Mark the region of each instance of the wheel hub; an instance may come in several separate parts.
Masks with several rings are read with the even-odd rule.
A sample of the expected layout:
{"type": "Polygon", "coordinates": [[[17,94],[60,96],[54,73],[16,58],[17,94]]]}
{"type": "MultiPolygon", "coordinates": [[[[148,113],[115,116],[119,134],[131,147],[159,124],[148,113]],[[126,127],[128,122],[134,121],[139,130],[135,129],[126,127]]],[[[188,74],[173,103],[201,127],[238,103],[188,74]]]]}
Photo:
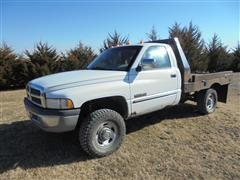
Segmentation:
{"type": "Polygon", "coordinates": [[[101,130],[99,134],[100,135],[100,139],[104,141],[109,140],[112,136],[113,138],[113,134],[114,132],[109,128],[105,128],[101,129],[101,130]]]}
{"type": "Polygon", "coordinates": [[[207,103],[207,107],[209,110],[213,109],[213,108],[215,104],[215,99],[213,95],[210,95],[208,98],[207,103]]]}
{"type": "Polygon", "coordinates": [[[105,123],[107,124],[102,124],[98,130],[96,136],[96,141],[100,146],[105,147],[109,145],[114,142],[116,138],[116,134],[114,126],[110,126],[112,125],[109,123],[105,123]]]}

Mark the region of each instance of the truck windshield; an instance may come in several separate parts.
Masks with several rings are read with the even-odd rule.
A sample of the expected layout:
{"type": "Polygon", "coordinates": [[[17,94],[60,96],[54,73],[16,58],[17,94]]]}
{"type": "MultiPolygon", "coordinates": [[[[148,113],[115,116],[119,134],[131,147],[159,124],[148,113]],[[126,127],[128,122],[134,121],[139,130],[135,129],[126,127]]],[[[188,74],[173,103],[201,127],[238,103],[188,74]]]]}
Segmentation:
{"type": "Polygon", "coordinates": [[[94,70],[105,70],[124,71],[128,71],[142,47],[143,46],[127,46],[123,47],[111,48],[106,50],[97,57],[94,60],[87,68],[87,69],[94,70]]]}

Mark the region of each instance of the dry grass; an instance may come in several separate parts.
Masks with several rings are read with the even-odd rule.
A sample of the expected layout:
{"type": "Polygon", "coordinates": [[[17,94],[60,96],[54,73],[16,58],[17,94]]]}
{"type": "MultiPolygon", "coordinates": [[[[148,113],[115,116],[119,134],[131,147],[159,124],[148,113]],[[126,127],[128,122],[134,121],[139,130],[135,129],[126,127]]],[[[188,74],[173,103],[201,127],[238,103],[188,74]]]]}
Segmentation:
{"type": "Polygon", "coordinates": [[[76,138],[74,138],[73,133],[53,134],[44,132],[33,126],[26,116],[22,101],[25,94],[23,90],[1,92],[1,103],[2,107],[0,123],[0,179],[91,179],[187,179],[191,178],[204,179],[240,179],[240,114],[239,110],[240,106],[240,79],[238,76],[230,92],[229,104],[225,104],[219,103],[217,111],[211,115],[203,116],[199,115],[194,104],[189,102],[187,104],[173,107],[144,116],[127,121],[127,135],[121,148],[115,153],[108,157],[97,159],[91,159],[85,153],[81,151],[76,138]]]}

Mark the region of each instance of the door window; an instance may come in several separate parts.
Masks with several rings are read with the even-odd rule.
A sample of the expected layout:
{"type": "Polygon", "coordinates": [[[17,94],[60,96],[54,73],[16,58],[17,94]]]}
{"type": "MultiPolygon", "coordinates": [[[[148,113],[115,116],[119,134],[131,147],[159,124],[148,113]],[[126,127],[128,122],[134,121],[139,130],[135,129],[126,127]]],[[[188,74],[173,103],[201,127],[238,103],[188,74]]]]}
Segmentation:
{"type": "Polygon", "coordinates": [[[145,52],[143,56],[141,61],[143,69],[144,70],[161,69],[170,68],[171,66],[170,60],[166,49],[165,47],[157,46],[150,46],[145,52]]]}

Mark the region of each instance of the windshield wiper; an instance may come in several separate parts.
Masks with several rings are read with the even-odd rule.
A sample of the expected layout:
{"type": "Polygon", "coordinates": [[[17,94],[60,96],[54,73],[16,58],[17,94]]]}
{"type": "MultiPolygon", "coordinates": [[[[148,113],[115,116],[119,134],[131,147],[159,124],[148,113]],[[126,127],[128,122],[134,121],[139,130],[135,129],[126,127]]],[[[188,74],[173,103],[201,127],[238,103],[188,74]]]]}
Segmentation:
{"type": "Polygon", "coordinates": [[[113,69],[101,67],[95,66],[97,67],[89,68],[87,69],[94,70],[115,70],[117,69],[113,69]]]}

